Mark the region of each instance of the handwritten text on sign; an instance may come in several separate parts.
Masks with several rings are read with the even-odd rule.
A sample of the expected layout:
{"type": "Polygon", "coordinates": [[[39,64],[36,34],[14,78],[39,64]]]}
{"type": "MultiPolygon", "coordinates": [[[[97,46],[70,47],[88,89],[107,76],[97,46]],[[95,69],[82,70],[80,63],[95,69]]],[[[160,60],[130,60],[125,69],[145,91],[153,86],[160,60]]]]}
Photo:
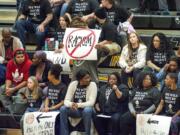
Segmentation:
{"type": "Polygon", "coordinates": [[[55,122],[56,118],[59,113],[60,112],[50,112],[46,113],[40,112],[33,112],[31,113],[25,113],[24,119],[23,122],[24,123],[23,126],[24,126],[23,129],[24,135],[55,135],[55,122]]]}
{"type": "Polygon", "coordinates": [[[65,32],[64,38],[63,41],[64,46],[65,44],[65,49],[67,56],[71,59],[88,60],[97,60],[97,50],[94,48],[95,46],[98,42],[100,34],[100,30],[87,29],[77,28],[67,28],[65,32]]]}
{"type": "Polygon", "coordinates": [[[46,55],[47,55],[47,59],[51,61],[55,64],[60,64],[62,66],[63,70],[64,71],[65,71],[69,72],[70,70],[69,60],[67,57],[66,58],[64,53],[66,52],[59,53],[55,53],[54,51],[45,51],[46,55]]]}
{"type": "Polygon", "coordinates": [[[169,135],[170,124],[171,122],[171,117],[162,116],[147,114],[139,114],[138,116],[137,114],[136,126],[137,130],[136,128],[136,134],[139,135],[169,135]]]}

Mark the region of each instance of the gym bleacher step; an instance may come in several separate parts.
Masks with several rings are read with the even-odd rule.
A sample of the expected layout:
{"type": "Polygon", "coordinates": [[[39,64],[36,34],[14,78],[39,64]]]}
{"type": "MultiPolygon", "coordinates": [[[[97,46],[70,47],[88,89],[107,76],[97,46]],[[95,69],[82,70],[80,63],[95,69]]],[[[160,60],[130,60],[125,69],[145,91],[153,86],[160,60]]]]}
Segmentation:
{"type": "Polygon", "coordinates": [[[16,4],[16,0],[0,0],[0,6],[14,6],[15,8],[16,4]]]}
{"type": "Polygon", "coordinates": [[[14,8],[1,8],[0,11],[0,25],[10,25],[14,24],[17,14],[17,10],[14,8]]]}

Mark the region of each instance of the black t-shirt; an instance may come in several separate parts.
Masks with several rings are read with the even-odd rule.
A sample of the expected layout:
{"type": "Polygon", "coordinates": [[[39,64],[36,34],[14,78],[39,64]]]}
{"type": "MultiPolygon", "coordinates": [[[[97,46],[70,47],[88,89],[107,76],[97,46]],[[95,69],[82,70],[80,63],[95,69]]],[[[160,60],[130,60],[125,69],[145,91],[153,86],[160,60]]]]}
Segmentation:
{"type": "Polygon", "coordinates": [[[79,103],[86,102],[86,87],[78,85],[74,94],[74,101],[75,103],[79,103]]]}
{"type": "Polygon", "coordinates": [[[58,28],[56,33],[57,37],[57,39],[60,43],[63,42],[64,35],[65,33],[65,29],[59,28],[58,28]]]}
{"type": "Polygon", "coordinates": [[[126,21],[127,21],[128,17],[129,18],[131,14],[131,13],[127,11],[129,10],[124,9],[124,8],[113,5],[110,9],[105,8],[107,14],[107,18],[116,25],[118,25],[120,21],[122,23],[126,21]]]}
{"type": "Polygon", "coordinates": [[[107,19],[103,25],[102,23],[102,29],[100,37],[99,41],[100,40],[101,41],[105,40],[115,42],[119,43],[118,42],[118,38],[117,40],[118,35],[116,27],[113,23],[108,20],[107,19]]]}
{"type": "Polygon", "coordinates": [[[59,85],[53,85],[51,82],[48,86],[48,91],[47,96],[49,100],[49,104],[50,102],[49,106],[57,105],[59,103],[64,100],[67,90],[67,89],[66,85],[61,82],[62,83],[57,84],[59,85]]]}
{"type": "Polygon", "coordinates": [[[155,49],[152,51],[149,49],[147,52],[146,59],[147,61],[151,60],[153,64],[154,63],[156,65],[161,68],[168,62],[170,58],[173,54],[171,50],[170,50],[167,52],[163,51],[159,49],[155,49]]]}
{"type": "Polygon", "coordinates": [[[132,102],[135,109],[137,113],[143,112],[144,111],[154,104],[155,105],[157,106],[160,100],[160,93],[158,89],[154,87],[154,88],[149,89],[145,90],[136,89],[133,93],[133,95],[132,102]]]}
{"type": "Polygon", "coordinates": [[[180,91],[179,89],[175,90],[171,90],[166,87],[165,88],[162,94],[162,99],[163,99],[165,104],[164,105],[164,109],[165,109],[164,111],[166,115],[172,116],[176,113],[177,113],[178,110],[180,110],[180,91]]]}
{"type": "Polygon", "coordinates": [[[95,0],[71,0],[69,4],[67,9],[67,13],[71,14],[72,17],[76,16],[80,16],[87,15],[95,11],[95,9],[97,9],[99,5],[97,1],[95,0]]]}
{"type": "Polygon", "coordinates": [[[39,24],[44,21],[47,15],[47,14],[52,13],[52,10],[50,4],[48,0],[41,0],[38,2],[33,2],[32,0],[28,0],[25,4],[22,10],[22,14],[23,14],[28,17],[28,19],[32,21],[34,23],[39,24]]]}

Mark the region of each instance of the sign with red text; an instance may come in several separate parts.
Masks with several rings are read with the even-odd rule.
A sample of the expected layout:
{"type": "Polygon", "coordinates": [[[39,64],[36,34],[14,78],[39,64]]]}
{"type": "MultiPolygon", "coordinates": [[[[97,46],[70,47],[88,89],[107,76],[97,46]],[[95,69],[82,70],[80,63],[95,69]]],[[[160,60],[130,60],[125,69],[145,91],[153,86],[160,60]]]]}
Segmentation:
{"type": "Polygon", "coordinates": [[[96,51],[95,46],[98,42],[100,34],[101,31],[99,30],[90,29],[80,28],[67,28],[65,32],[65,33],[63,41],[64,47],[67,57],[71,58],[69,59],[84,60],[97,60],[97,49],[96,51]]]}
{"type": "Polygon", "coordinates": [[[23,129],[24,135],[55,135],[55,125],[56,117],[58,116],[59,112],[46,112],[48,113],[42,112],[32,112],[28,113],[25,113],[25,114],[23,122],[23,129]]]}
{"type": "Polygon", "coordinates": [[[139,135],[169,135],[169,131],[171,122],[171,117],[162,116],[149,114],[139,114],[137,115],[136,124],[136,134],[139,135]]]}

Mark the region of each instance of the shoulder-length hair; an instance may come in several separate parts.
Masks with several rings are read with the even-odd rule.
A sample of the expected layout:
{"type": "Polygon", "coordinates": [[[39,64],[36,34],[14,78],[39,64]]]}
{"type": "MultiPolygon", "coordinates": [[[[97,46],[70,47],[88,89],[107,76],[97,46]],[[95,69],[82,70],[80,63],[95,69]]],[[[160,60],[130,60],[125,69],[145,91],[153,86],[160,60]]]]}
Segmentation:
{"type": "Polygon", "coordinates": [[[150,76],[152,86],[150,87],[155,87],[157,84],[157,79],[155,75],[151,72],[141,72],[137,78],[136,83],[137,83],[137,87],[140,87],[138,88],[143,89],[143,80],[144,80],[146,76],[150,76]]]}
{"type": "Polygon", "coordinates": [[[159,32],[157,33],[156,33],[152,36],[151,43],[149,47],[150,50],[152,51],[156,50],[155,49],[153,42],[155,36],[157,36],[160,40],[160,48],[162,51],[166,51],[170,49],[171,49],[169,45],[169,43],[167,39],[166,35],[160,32],[159,32]]]}
{"type": "MultiPolygon", "coordinates": [[[[40,95],[39,94],[39,84],[37,78],[35,76],[31,76],[27,79],[31,79],[33,81],[34,85],[33,89],[32,94],[33,99],[38,99],[40,95]]],[[[25,94],[27,98],[27,96],[29,95],[25,94]]]]}

